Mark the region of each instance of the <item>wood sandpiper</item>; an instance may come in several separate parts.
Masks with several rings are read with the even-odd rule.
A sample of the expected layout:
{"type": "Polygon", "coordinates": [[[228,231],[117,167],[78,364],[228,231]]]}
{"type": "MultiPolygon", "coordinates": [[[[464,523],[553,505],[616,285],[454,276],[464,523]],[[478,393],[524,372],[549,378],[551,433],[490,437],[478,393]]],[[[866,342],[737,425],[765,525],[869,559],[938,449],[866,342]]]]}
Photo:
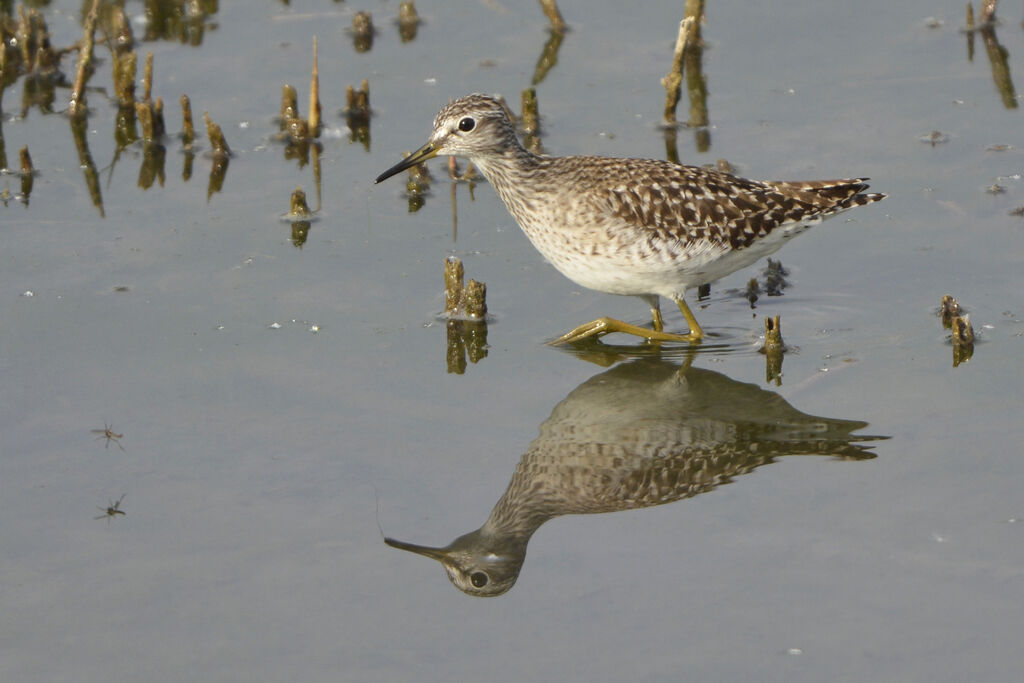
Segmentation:
{"type": "Polygon", "coordinates": [[[876,457],[867,443],[887,437],[853,434],[868,423],[804,414],[775,393],[712,371],[690,367],[692,356],[681,366],[664,360],[642,359],[618,365],[585,381],[554,408],[521,459],[506,490],[483,525],[444,547],[423,546],[385,537],[387,545],[441,561],[452,583],[466,594],[483,597],[502,595],[516,583],[525,559],[529,540],[542,524],[561,515],[603,513],[662,505],[708,492],[785,455],[818,455],[858,461],[876,457]]]}
{"type": "Polygon", "coordinates": [[[606,317],[581,325],[551,343],[568,343],[620,331],[651,340],[699,342],[705,335],[683,298],[686,290],[718,280],[776,251],[789,239],[824,219],[853,207],[879,201],[887,195],[866,192],[867,178],[814,181],[756,181],[709,169],[656,160],[581,156],[555,157],[535,154],[522,147],[506,107],[493,97],[475,93],[452,102],[438,112],[429,142],[375,179],[377,183],[437,155],[466,156],[493,187],[534,246],[564,275],[581,286],[607,293],[639,296],[649,304],[653,320],[653,330],[606,317]],[[677,303],[690,328],[686,334],[665,333],[658,298],[663,296],[677,303]]]}

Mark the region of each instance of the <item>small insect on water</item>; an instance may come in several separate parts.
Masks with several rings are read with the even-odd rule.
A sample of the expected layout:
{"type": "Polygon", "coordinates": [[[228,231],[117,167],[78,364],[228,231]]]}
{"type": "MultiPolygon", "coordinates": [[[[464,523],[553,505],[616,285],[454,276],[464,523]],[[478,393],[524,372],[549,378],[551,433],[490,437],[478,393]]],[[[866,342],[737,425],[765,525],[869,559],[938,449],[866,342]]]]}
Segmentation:
{"type": "Polygon", "coordinates": [[[107,508],[97,507],[105,513],[95,517],[97,520],[106,518],[108,522],[117,515],[126,515],[126,512],[120,509],[120,505],[126,494],[124,494],[116,501],[110,501],[107,508]]]}
{"type": "Polygon", "coordinates": [[[97,439],[106,439],[105,448],[109,449],[109,444],[112,440],[122,452],[126,451],[120,443],[120,439],[124,437],[123,433],[115,433],[113,430],[113,425],[108,425],[104,422],[104,429],[92,429],[90,433],[98,434],[97,439]]]}

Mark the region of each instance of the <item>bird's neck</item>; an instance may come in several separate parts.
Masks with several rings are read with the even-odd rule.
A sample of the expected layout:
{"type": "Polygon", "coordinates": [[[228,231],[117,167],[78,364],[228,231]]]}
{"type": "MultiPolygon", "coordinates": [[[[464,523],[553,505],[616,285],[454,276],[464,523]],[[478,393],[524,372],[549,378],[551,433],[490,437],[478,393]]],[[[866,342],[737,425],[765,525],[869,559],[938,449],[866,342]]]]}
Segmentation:
{"type": "Polygon", "coordinates": [[[500,152],[472,159],[473,165],[488,181],[503,199],[512,194],[519,194],[526,190],[542,162],[543,158],[524,148],[516,139],[515,143],[508,146],[500,152]]]}
{"type": "Polygon", "coordinates": [[[474,165],[492,186],[505,206],[525,231],[530,221],[530,209],[548,193],[549,189],[543,179],[543,169],[548,158],[534,154],[521,146],[517,140],[515,144],[506,148],[500,153],[489,155],[472,160],[474,165]]]}

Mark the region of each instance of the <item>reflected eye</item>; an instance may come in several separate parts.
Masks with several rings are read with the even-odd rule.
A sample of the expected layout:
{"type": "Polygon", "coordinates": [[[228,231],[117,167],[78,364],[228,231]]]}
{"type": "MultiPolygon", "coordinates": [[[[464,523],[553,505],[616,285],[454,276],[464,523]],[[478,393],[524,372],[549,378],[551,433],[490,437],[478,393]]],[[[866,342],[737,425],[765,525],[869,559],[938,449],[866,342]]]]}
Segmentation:
{"type": "Polygon", "coordinates": [[[461,119],[458,125],[459,130],[464,132],[468,132],[472,130],[475,126],[475,120],[470,117],[466,117],[461,119]]]}
{"type": "MultiPolygon", "coordinates": [[[[470,579],[473,586],[477,588],[481,588],[487,585],[488,581],[488,577],[486,573],[478,571],[471,574],[470,579]]],[[[464,121],[468,120],[472,122],[471,118],[462,120],[464,121]]]]}

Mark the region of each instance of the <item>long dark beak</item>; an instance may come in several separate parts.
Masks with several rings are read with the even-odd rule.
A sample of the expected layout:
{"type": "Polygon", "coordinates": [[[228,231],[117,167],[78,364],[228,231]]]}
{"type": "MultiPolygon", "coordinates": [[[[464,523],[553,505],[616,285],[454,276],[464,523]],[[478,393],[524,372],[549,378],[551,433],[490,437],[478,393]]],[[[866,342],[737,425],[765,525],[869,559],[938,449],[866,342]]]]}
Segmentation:
{"type": "Polygon", "coordinates": [[[389,546],[429,557],[443,562],[447,556],[444,548],[439,548],[417,545],[400,541],[385,537],[385,543],[389,546]]]}
{"type": "Polygon", "coordinates": [[[428,143],[408,156],[400,162],[387,170],[381,174],[376,178],[375,183],[379,183],[407,169],[432,158],[437,155],[437,151],[432,143],[428,143]]]}

